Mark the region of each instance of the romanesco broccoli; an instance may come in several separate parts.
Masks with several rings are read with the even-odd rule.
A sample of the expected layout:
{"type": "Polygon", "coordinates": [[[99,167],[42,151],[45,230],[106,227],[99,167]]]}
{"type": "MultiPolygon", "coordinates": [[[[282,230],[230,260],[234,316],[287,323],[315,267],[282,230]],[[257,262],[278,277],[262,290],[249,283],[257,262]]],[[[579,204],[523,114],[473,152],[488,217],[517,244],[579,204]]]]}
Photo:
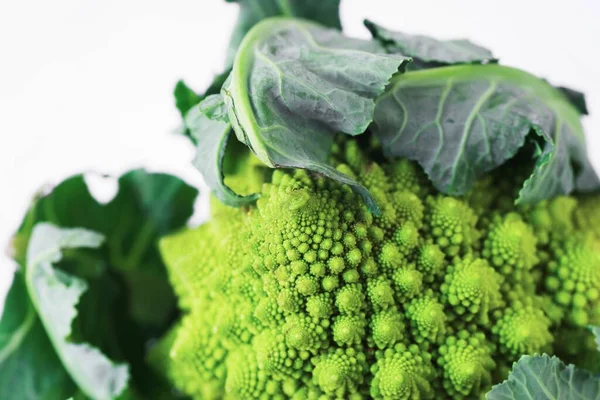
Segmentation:
{"type": "MultiPolygon", "coordinates": [[[[361,199],[346,186],[302,170],[276,170],[271,174],[243,172],[248,179],[227,178],[240,191],[260,190],[261,196],[256,205],[235,209],[213,202],[211,222],[165,238],[160,246],[185,315],[175,331],[168,359],[161,364],[177,387],[195,399],[366,399],[390,399],[479,398],[508,375],[511,364],[524,354],[548,352],[585,365],[592,342],[574,344],[560,338],[585,336],[586,324],[600,323],[600,268],[599,243],[600,202],[597,197],[559,197],[531,206],[515,206],[503,196],[512,196],[521,185],[506,172],[521,165],[516,160],[483,178],[467,196],[453,198],[435,191],[419,167],[410,161],[378,162],[372,150],[361,150],[355,140],[337,144],[332,154],[338,169],[350,174],[374,193],[383,213],[377,217],[369,212],[361,199]]],[[[241,162],[254,165],[249,157],[241,162]]]]}

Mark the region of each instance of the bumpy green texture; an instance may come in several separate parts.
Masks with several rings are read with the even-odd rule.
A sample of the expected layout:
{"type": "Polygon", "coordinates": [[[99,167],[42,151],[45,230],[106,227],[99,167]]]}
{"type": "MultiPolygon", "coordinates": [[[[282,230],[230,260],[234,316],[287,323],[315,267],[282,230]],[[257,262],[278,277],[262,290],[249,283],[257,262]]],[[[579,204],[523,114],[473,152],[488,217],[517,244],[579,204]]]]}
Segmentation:
{"type": "Polygon", "coordinates": [[[495,384],[505,379],[512,364],[524,354],[547,353],[581,365],[592,365],[596,345],[586,325],[600,323],[600,229],[600,197],[560,197],[531,206],[515,206],[513,202],[527,172],[527,161],[517,159],[480,180],[465,197],[449,197],[436,191],[416,164],[405,160],[384,163],[372,145],[349,141],[335,144],[331,162],[340,171],[358,180],[374,195],[383,213],[378,217],[370,214],[361,199],[346,186],[302,170],[277,170],[263,182],[246,179],[245,188],[262,192],[256,206],[235,209],[213,202],[211,221],[197,228],[184,231],[163,239],[161,248],[185,316],[161,347],[170,346],[169,357],[161,357],[160,366],[179,389],[195,399],[460,399],[481,398],[495,384]]]}

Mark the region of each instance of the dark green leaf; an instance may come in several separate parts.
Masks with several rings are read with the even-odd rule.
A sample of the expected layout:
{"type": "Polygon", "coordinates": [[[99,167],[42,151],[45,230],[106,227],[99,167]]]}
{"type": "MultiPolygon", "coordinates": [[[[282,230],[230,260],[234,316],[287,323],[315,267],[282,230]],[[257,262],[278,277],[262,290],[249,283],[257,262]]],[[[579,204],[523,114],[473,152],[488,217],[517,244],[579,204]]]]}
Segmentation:
{"type": "Polygon", "coordinates": [[[166,281],[166,273],[156,246],[158,238],[183,226],[192,213],[197,191],[176,177],[157,173],[148,173],[142,170],[134,170],[119,178],[117,194],[112,201],[104,205],[97,202],[89,192],[83,176],[79,175],[69,178],[53,189],[51,193],[38,199],[28,214],[27,221],[16,236],[16,243],[27,243],[32,226],[31,220],[38,222],[47,221],[63,227],[81,227],[99,232],[106,236],[108,251],[106,263],[112,271],[117,272],[131,284],[129,288],[133,294],[130,305],[132,318],[141,324],[160,325],[170,318],[174,303],[174,298],[166,281]],[[143,282],[150,280],[161,283],[162,288],[155,292],[164,296],[147,296],[143,294],[145,285],[135,284],[136,278],[146,277],[143,282]],[[152,300],[151,306],[141,307],[144,303],[152,300]],[[156,301],[164,303],[160,308],[156,301]]]}
{"type": "Polygon", "coordinates": [[[1,315],[0,324],[0,363],[17,348],[19,344],[27,334],[35,320],[35,313],[28,301],[26,289],[23,284],[21,274],[15,272],[15,277],[5,301],[5,309],[1,315]]]}
{"type": "Polygon", "coordinates": [[[183,118],[186,114],[192,107],[200,102],[201,98],[195,91],[188,87],[184,81],[182,80],[177,82],[173,93],[175,98],[176,106],[183,118]]]}
{"type": "Polygon", "coordinates": [[[374,38],[384,46],[388,52],[413,57],[422,67],[426,67],[459,64],[475,64],[496,61],[491,51],[465,39],[445,40],[440,40],[430,37],[422,35],[412,35],[386,29],[368,20],[365,20],[365,25],[370,31],[374,38]]]}
{"type": "MultiPolygon", "coordinates": [[[[81,227],[102,233],[107,237],[108,257],[107,263],[112,270],[119,273],[128,285],[131,297],[129,307],[133,319],[141,324],[159,326],[165,323],[170,317],[175,305],[175,299],[167,282],[166,273],[156,246],[158,238],[184,225],[192,213],[197,191],[177,178],[164,174],[151,174],[141,170],[135,170],[121,177],[118,183],[119,187],[116,197],[106,205],[98,203],[89,192],[83,176],[78,175],[66,180],[59,185],[48,195],[38,200],[30,213],[36,222],[48,221],[62,227],[81,227]],[[142,283],[152,282],[153,297],[146,292],[150,286],[142,283]]],[[[16,242],[26,242],[30,231],[21,229],[16,242]]]]}
{"type": "Polygon", "coordinates": [[[239,46],[247,32],[255,25],[264,19],[277,16],[288,17],[295,17],[314,21],[327,27],[341,29],[341,24],[339,14],[339,8],[340,0],[226,0],[230,2],[235,2],[239,4],[240,8],[238,19],[230,40],[227,65],[231,66],[234,60],[239,46]]]}
{"type": "Polygon", "coordinates": [[[585,138],[577,110],[555,89],[542,80],[516,69],[494,65],[464,65],[410,72],[395,78],[389,90],[377,100],[373,130],[389,156],[410,158],[419,162],[439,190],[454,195],[464,194],[473,184],[477,177],[497,167],[516,154],[523,145],[527,136],[533,133],[535,139],[541,142],[542,150],[537,156],[534,171],[521,190],[517,203],[534,203],[553,196],[569,193],[575,189],[585,191],[597,189],[600,183],[586,155],[585,138]]]}
{"type": "Polygon", "coordinates": [[[248,145],[261,161],[271,167],[287,167],[308,169],[349,185],[364,198],[370,209],[376,211],[376,205],[367,190],[352,179],[328,165],[327,161],[334,134],[341,132],[351,135],[358,135],[364,132],[372,121],[375,98],[383,92],[390,78],[410,60],[401,56],[381,54],[382,49],[374,42],[346,38],[337,31],[304,21],[275,18],[259,23],[245,38],[238,53],[230,79],[225,84],[222,91],[232,124],[239,140],[248,145]]]}
{"type": "Polygon", "coordinates": [[[241,197],[224,183],[223,163],[226,147],[232,131],[225,106],[221,95],[210,95],[186,115],[186,126],[191,132],[197,143],[197,152],[193,162],[194,166],[201,172],[207,185],[211,188],[212,192],[220,201],[229,206],[238,207],[255,201],[260,196],[256,194],[241,197]]]}
{"type": "Polygon", "coordinates": [[[491,391],[485,396],[487,400],[510,400],[533,399],[537,400],[554,399],[558,400],[565,399],[600,399],[600,380],[588,372],[577,369],[572,365],[565,365],[560,359],[546,355],[538,356],[525,355],[518,362],[513,364],[513,369],[506,381],[493,387],[491,391]]]}
{"type": "Polygon", "coordinates": [[[588,115],[589,114],[584,94],[578,91],[565,87],[557,87],[557,89],[561,91],[579,112],[584,115],[588,115]]]}
{"type": "Polygon", "coordinates": [[[40,318],[47,334],[63,365],[71,377],[85,394],[95,399],[112,399],[122,394],[128,385],[129,377],[128,367],[123,364],[117,364],[110,360],[98,349],[86,343],[77,344],[69,341],[71,334],[71,324],[78,312],[76,306],[87,286],[85,281],[54,268],[53,264],[62,260],[62,250],[83,247],[96,248],[100,246],[104,237],[92,231],[80,229],[60,229],[52,225],[41,223],[34,228],[28,248],[27,255],[26,284],[30,298],[40,318]]]}
{"type": "Polygon", "coordinates": [[[22,273],[18,272],[14,277],[13,283],[6,299],[4,310],[0,324],[0,399],[30,399],[63,400],[74,393],[76,387],[61,363],[55,352],[28,296],[22,273]]]}
{"type": "MultiPolygon", "coordinates": [[[[79,313],[72,323],[72,341],[79,343],[91,343],[113,359],[130,363],[135,390],[143,394],[142,398],[153,399],[160,388],[145,361],[145,351],[148,342],[162,334],[168,327],[177,313],[175,301],[156,243],[160,237],[182,227],[191,215],[197,191],[177,178],[163,174],[151,174],[138,169],[119,178],[117,195],[107,204],[99,204],[89,192],[84,177],[80,175],[67,179],[47,194],[36,198],[17,234],[13,239],[14,257],[23,267],[27,261],[24,252],[28,245],[33,227],[36,223],[46,221],[62,227],[81,227],[100,232],[107,237],[107,244],[98,250],[71,249],[63,251],[65,256],[59,267],[66,273],[86,282],[88,288],[77,305],[79,313]]],[[[24,347],[23,352],[28,355],[29,349],[24,347]]],[[[43,383],[31,382],[34,386],[43,383]]]]}

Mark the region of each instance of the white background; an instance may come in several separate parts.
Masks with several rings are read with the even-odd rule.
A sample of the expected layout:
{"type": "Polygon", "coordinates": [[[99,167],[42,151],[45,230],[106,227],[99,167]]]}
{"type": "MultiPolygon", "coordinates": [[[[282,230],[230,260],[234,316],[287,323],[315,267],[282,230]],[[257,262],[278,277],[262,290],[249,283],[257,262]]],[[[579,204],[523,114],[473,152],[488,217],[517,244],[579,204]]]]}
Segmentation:
{"type": "MultiPolygon", "coordinates": [[[[152,170],[176,173],[192,184],[200,186],[203,181],[189,163],[193,152],[186,140],[173,134],[180,123],[171,94],[176,79],[183,78],[193,87],[202,90],[214,74],[221,70],[229,34],[235,19],[238,6],[219,0],[28,0],[10,1],[0,1],[0,246],[4,249],[12,232],[16,229],[32,195],[44,184],[58,182],[66,176],[82,171],[96,171],[118,175],[130,168],[144,166],[152,170]]],[[[556,84],[567,85],[586,92],[592,116],[585,119],[590,153],[596,166],[600,168],[600,23],[600,3],[595,0],[545,0],[458,1],[342,0],[342,19],[346,32],[352,36],[369,37],[361,21],[366,17],[393,29],[445,38],[467,37],[492,49],[504,64],[519,67],[549,79],[556,84]]],[[[7,257],[0,256],[0,302],[12,276],[12,265],[7,257]]]]}

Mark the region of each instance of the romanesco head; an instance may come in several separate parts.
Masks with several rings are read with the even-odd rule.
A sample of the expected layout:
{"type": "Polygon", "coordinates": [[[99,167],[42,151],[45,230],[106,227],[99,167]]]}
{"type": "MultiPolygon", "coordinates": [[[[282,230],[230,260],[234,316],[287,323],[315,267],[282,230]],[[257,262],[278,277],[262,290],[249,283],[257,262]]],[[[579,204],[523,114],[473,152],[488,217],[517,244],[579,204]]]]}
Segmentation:
{"type": "MultiPolygon", "coordinates": [[[[195,399],[398,399],[479,398],[506,374],[507,366],[524,354],[545,352],[571,356],[576,361],[584,351],[556,338],[568,331],[572,336],[585,335],[585,325],[600,322],[600,230],[600,198],[562,197],[526,207],[516,207],[498,194],[510,192],[513,184],[497,174],[486,176],[466,197],[452,197],[436,192],[417,165],[405,159],[387,163],[363,151],[356,141],[337,144],[334,161],[338,170],[356,178],[373,193],[382,211],[380,216],[371,215],[359,197],[347,187],[302,170],[276,170],[262,183],[261,196],[255,206],[236,209],[214,204],[212,220],[197,228],[189,229],[162,240],[161,249],[183,312],[182,321],[169,336],[172,342],[165,370],[178,388],[195,399]]],[[[227,180],[256,188],[239,176],[227,180]]]]}

